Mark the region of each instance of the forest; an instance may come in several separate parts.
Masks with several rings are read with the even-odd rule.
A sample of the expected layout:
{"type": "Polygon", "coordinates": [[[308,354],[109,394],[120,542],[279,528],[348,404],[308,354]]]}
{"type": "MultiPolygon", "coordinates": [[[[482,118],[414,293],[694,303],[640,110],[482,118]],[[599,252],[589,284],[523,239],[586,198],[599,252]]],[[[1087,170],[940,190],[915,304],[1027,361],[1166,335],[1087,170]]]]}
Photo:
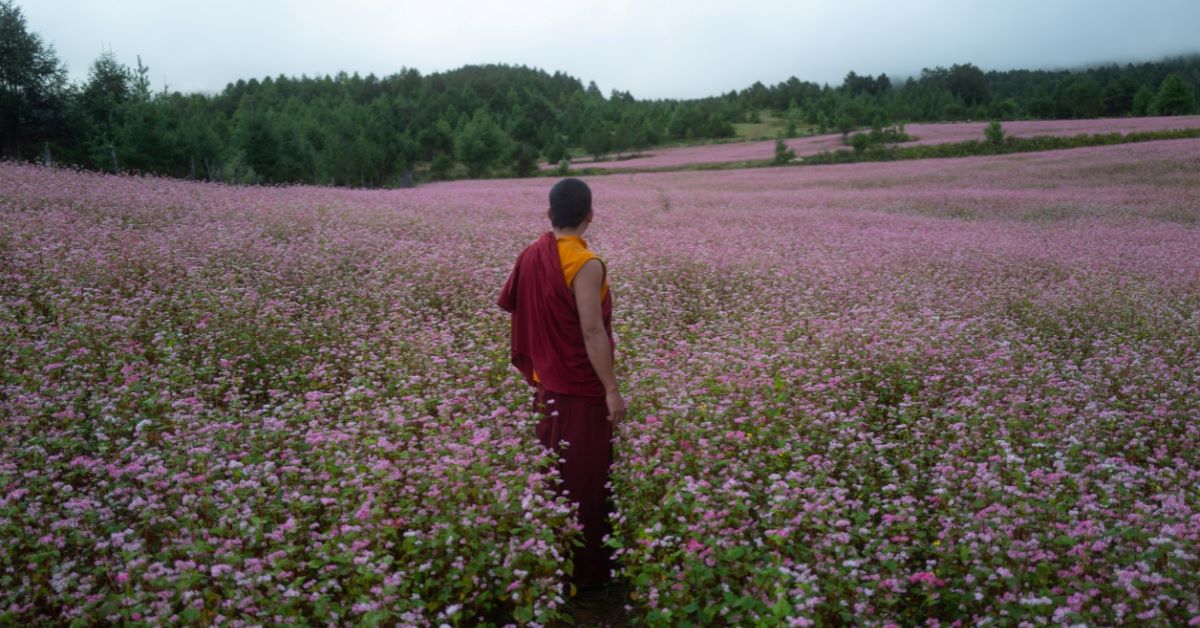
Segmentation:
{"type": "Polygon", "coordinates": [[[152,86],[148,67],[139,56],[129,65],[109,50],[98,55],[81,84],[71,82],[51,43],[38,36],[15,3],[0,3],[0,150],[5,159],[43,162],[117,173],[143,173],[239,183],[284,184],[300,183],[356,187],[402,187],[425,181],[460,178],[528,176],[537,172],[539,163],[560,164],[582,156],[628,156],[658,145],[734,139],[736,123],[759,122],[765,115],[781,122],[778,134],[790,136],[922,121],[1051,119],[1188,114],[1197,111],[1200,55],[1064,70],[984,71],[969,61],[925,70],[902,80],[849,72],[840,85],[821,84],[792,77],[771,86],[757,82],[744,89],[699,99],[639,99],[626,90],[607,93],[568,74],[505,64],[474,65],[428,75],[409,67],[383,77],[342,72],[334,76],[282,76],[236,80],[217,93],[186,93],[152,86]]]}

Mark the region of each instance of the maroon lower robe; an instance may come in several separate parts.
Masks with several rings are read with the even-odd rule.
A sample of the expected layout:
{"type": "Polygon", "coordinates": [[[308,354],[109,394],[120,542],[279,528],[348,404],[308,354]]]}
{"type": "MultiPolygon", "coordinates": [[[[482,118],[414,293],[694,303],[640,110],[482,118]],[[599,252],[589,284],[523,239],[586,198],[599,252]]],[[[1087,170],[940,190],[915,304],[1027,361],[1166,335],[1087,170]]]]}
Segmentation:
{"type": "MultiPolygon", "coordinates": [[[[603,583],[610,578],[612,566],[611,550],[600,541],[610,530],[611,495],[606,485],[612,460],[612,425],[607,416],[605,389],[588,358],[575,299],[565,282],[555,235],[549,231],[520,254],[498,300],[498,306],[511,313],[512,361],[531,386],[537,386],[536,408],[545,415],[536,427],[537,436],[544,447],[559,452],[561,483],[558,488],[577,504],[586,545],[573,551],[573,583],[580,587],[603,583]],[[564,440],[570,445],[564,450],[558,449],[564,440]],[[532,378],[536,369],[540,383],[532,378]]],[[[601,302],[602,316],[610,347],[614,349],[611,327],[611,288],[601,302]]]]}
{"type": "Polygon", "coordinates": [[[612,511],[611,494],[607,486],[613,454],[612,440],[613,429],[604,397],[580,397],[551,392],[539,385],[535,405],[544,415],[536,427],[536,435],[545,448],[558,452],[562,461],[557,465],[562,481],[557,489],[577,504],[579,520],[583,527],[584,546],[573,548],[572,557],[574,568],[571,581],[579,588],[608,582],[614,565],[611,549],[603,544],[603,537],[612,531],[608,517],[612,511]]]}

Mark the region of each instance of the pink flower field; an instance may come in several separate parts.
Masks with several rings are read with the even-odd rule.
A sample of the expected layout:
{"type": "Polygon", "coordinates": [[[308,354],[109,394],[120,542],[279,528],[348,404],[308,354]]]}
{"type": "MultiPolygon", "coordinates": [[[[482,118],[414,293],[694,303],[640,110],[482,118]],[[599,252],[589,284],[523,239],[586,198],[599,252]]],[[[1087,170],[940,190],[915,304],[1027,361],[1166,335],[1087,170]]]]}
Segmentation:
{"type": "MultiPolygon", "coordinates": [[[[774,154],[774,140],[724,143],[675,148],[651,149],[636,158],[598,162],[582,159],[572,164],[579,168],[638,170],[670,169],[695,164],[707,164],[770,161],[774,154]]],[[[1082,134],[1128,133],[1200,128],[1200,116],[1176,116],[1169,117],[1114,118],[1110,119],[1014,121],[1002,123],[1007,135],[1019,137],[1048,136],[1072,136],[1082,134]]],[[[986,122],[965,122],[961,123],[929,123],[907,125],[906,132],[916,140],[905,145],[943,144],[983,139],[986,122]]],[[[811,156],[821,152],[847,149],[838,133],[792,139],[787,141],[798,157],[811,156]]],[[[554,165],[543,165],[542,169],[554,169],[554,165]]]]}
{"type": "MultiPolygon", "coordinates": [[[[587,240],[608,262],[619,368],[631,412],[617,430],[614,535],[631,618],[646,624],[1196,624],[1200,614],[1200,140],[1174,140],[1007,156],[788,168],[616,175],[591,178],[597,215],[587,240]]],[[[391,191],[238,187],[0,165],[0,619],[3,623],[541,625],[561,620],[568,592],[559,585],[575,533],[571,507],[550,490],[556,475],[533,434],[532,394],[508,365],[508,317],[493,304],[517,253],[544,230],[548,179],[467,181],[391,191]]]]}

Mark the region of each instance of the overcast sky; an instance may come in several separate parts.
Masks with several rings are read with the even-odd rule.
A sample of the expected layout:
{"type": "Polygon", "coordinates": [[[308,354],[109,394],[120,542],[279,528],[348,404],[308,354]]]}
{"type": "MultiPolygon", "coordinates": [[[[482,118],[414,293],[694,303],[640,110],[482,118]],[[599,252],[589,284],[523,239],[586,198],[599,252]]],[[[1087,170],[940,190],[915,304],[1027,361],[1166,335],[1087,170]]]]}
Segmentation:
{"type": "Polygon", "coordinates": [[[752,0],[503,0],[472,2],[458,0],[17,0],[32,29],[53,45],[75,80],[82,80],[99,52],[110,48],[131,67],[137,54],[150,69],[155,89],[212,92],[239,78],[346,72],[390,74],[409,66],[425,74],[477,63],[523,64],[596,82],[606,95],[613,89],[629,90],[638,98],[699,97],[747,87],[756,80],[774,84],[791,76],[838,85],[848,71],[904,77],[924,68],[969,61],[988,69],[1076,67],[1097,62],[1143,60],[1200,50],[1200,0],[776,0],[756,2],[752,0]]]}

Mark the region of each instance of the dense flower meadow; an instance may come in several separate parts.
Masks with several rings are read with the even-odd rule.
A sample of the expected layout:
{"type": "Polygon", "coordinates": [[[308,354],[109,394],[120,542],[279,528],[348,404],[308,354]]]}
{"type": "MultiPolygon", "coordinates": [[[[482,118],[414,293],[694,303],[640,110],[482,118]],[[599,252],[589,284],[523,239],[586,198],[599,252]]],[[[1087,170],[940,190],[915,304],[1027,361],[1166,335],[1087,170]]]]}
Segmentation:
{"type": "MultiPolygon", "coordinates": [[[[631,617],[647,624],[1179,624],[1200,621],[1200,139],[1002,156],[792,168],[595,176],[596,219],[586,238],[609,264],[619,369],[632,414],[617,430],[615,536],[631,617]]],[[[546,179],[456,182],[395,191],[236,187],[0,165],[0,622],[185,623],[547,624],[560,618],[568,592],[560,585],[576,529],[569,504],[554,497],[555,471],[534,437],[530,392],[507,364],[507,317],[493,303],[517,252],[545,229],[546,179]]]]}
{"type": "MultiPolygon", "coordinates": [[[[652,170],[678,168],[693,164],[708,164],[770,161],[774,153],[774,140],[735,142],[649,150],[637,157],[597,162],[584,159],[572,163],[577,167],[591,169],[652,170]]],[[[1015,137],[1053,136],[1145,132],[1200,128],[1200,116],[1175,116],[1101,119],[1012,121],[1002,123],[1006,134],[1015,137]]],[[[906,125],[906,132],[915,140],[904,145],[944,144],[983,139],[986,122],[961,122],[957,123],[923,123],[906,125]]],[[[847,149],[839,133],[787,139],[788,146],[800,157],[815,155],[822,152],[847,149]]],[[[542,169],[554,169],[554,165],[545,165],[542,169]]]]}

